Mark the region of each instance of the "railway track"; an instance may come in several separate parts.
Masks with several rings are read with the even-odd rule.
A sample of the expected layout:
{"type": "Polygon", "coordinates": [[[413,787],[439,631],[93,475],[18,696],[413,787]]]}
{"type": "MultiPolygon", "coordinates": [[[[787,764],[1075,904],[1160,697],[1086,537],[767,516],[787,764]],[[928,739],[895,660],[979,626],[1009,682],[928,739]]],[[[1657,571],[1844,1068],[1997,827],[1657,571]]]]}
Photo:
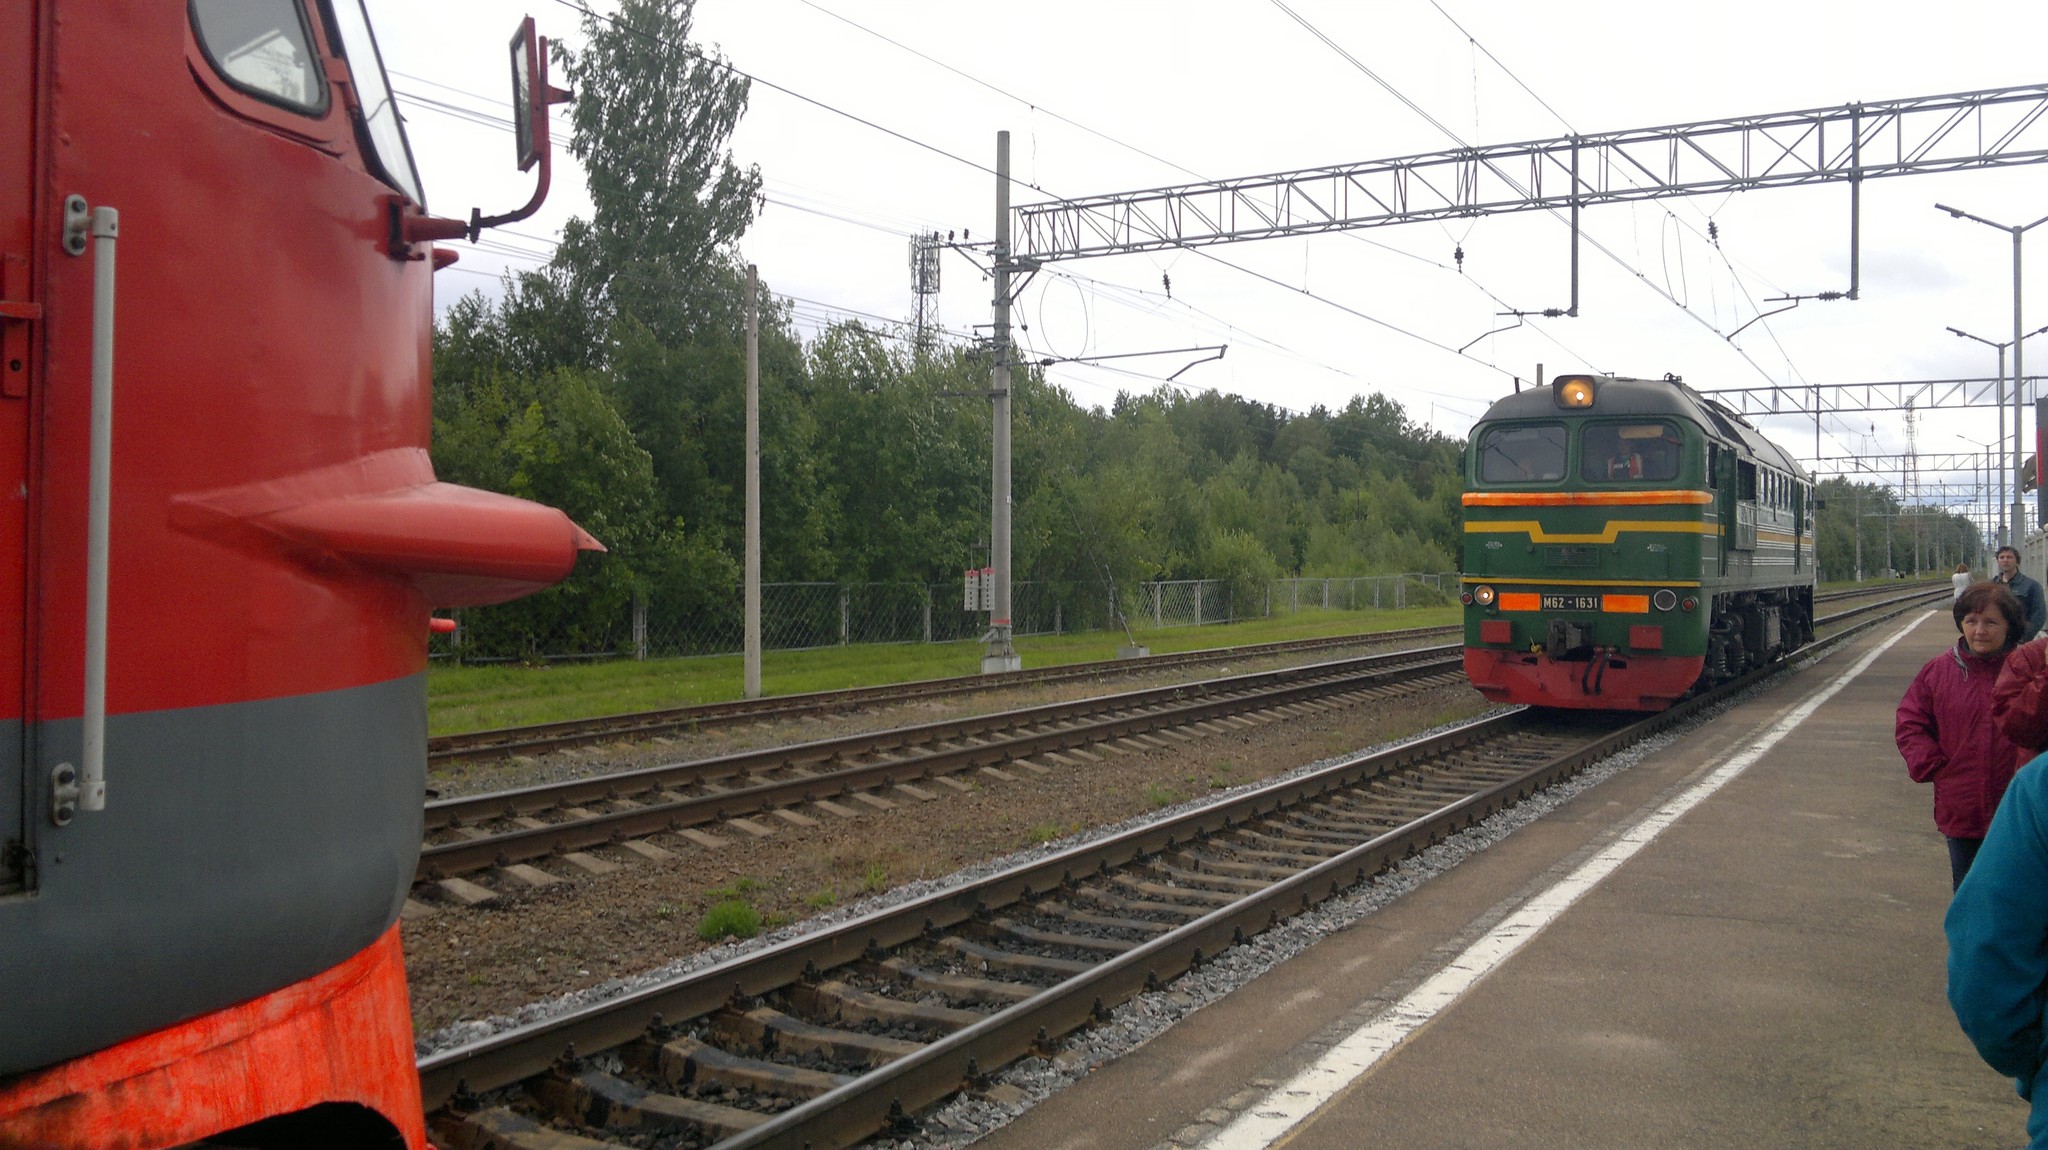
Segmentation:
{"type": "Polygon", "coordinates": [[[1310,654],[1359,646],[1437,637],[1455,632],[1455,627],[1429,627],[1163,654],[1132,660],[1111,660],[819,692],[728,701],[629,714],[434,737],[429,740],[429,761],[444,762],[543,752],[599,742],[636,740],[667,734],[792,717],[847,712],[878,705],[1050,683],[1107,678],[1262,657],[1310,654]]]}
{"type": "MultiPolygon", "coordinates": [[[[428,751],[431,764],[541,753],[604,742],[632,741],[677,733],[808,715],[839,713],[911,700],[963,695],[1021,686],[1113,677],[1269,657],[1299,656],[1351,647],[1455,636],[1461,629],[1460,624],[1209,649],[1150,656],[1136,660],[1107,660],[1007,672],[703,704],[616,715],[430,737],[428,751]]],[[[1816,596],[1816,604],[1881,593],[1857,588],[1816,596]]]]}
{"type": "MultiPolygon", "coordinates": [[[[549,885],[558,877],[534,864],[553,860],[584,873],[605,875],[622,864],[591,853],[603,847],[657,861],[672,853],[648,837],[671,833],[702,847],[722,844],[717,834],[766,836],[769,824],[815,825],[816,818],[853,817],[863,807],[885,809],[898,800],[929,801],[946,789],[967,790],[976,772],[1048,772],[1055,767],[1099,761],[1102,754],[1137,752],[1333,707],[1355,705],[1461,681],[1460,647],[1443,645],[1148,689],[904,727],[427,803],[415,884],[433,887],[441,900],[470,906],[495,901],[498,892],[468,877],[493,870],[502,885],[549,885]]],[[[1852,609],[1819,621],[1825,623],[1937,593],[1919,592],[1852,609]]]]}
{"type": "Polygon", "coordinates": [[[966,788],[951,776],[986,770],[1048,772],[1034,757],[1059,765],[1100,759],[1097,752],[1150,750],[1230,729],[1461,681],[1459,648],[1442,646],[1234,676],[746,752],[607,775],[428,803],[416,882],[438,882],[457,901],[481,901],[480,892],[448,880],[489,868],[513,867],[556,856],[590,871],[609,869],[586,851],[633,841],[640,853],[662,850],[640,840],[658,832],[702,836],[716,823],[749,834],[756,816],[806,825],[816,816],[851,815],[853,805],[890,805],[875,792],[905,787],[912,798],[928,795],[917,784],[966,788]]]}
{"type": "MultiPolygon", "coordinates": [[[[982,1089],[990,1073],[1101,1017],[1112,1007],[1171,980],[1250,934],[1368,879],[1403,858],[1783,668],[1782,663],[1645,719],[1505,712],[1396,748],[1248,791],[686,974],[614,999],[422,1058],[421,1085],[436,1136],[452,1147],[575,1150],[617,1145],[826,1148],[853,1144],[958,1091],[982,1089]]],[[[1804,649],[1812,655],[1935,596],[1921,594],[1828,617],[1824,626],[1868,614],[1804,649]]]]}

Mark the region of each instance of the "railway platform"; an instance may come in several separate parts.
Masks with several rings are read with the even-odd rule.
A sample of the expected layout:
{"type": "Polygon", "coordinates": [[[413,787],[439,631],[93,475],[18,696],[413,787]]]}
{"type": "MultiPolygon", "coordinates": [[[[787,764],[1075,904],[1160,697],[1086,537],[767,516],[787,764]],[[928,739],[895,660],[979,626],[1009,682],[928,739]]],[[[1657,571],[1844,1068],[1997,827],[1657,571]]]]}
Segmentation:
{"type": "Polygon", "coordinates": [[[1336,934],[1033,1109],[978,1144],[991,1150],[1118,1150],[1173,1146],[1220,1150],[1507,1146],[1572,1147],[2011,1147],[2025,1144],[2026,1105],[1971,1050],[1946,1006],[1942,917],[1949,897],[1948,864],[1926,788],[1909,782],[1892,740],[1893,709],[1919,665],[1955,638],[1946,610],[1896,620],[1744,701],[1356,925],[1336,934]]]}

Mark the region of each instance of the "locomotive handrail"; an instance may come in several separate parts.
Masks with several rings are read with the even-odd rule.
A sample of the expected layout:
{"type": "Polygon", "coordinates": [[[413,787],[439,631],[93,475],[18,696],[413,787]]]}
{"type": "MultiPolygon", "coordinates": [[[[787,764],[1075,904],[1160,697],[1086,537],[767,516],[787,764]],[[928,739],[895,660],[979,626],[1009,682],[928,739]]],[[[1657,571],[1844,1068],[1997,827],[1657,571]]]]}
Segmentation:
{"type": "Polygon", "coordinates": [[[110,515],[116,248],[119,231],[119,210],[105,205],[91,209],[90,226],[94,255],[94,295],[91,382],[85,689],[80,805],[82,810],[99,811],[105,808],[104,756],[108,583],[110,515]]]}
{"type": "Polygon", "coordinates": [[[84,683],[80,764],[74,783],[69,764],[60,764],[53,779],[53,819],[60,825],[68,823],[75,796],[75,809],[97,811],[105,810],[104,754],[108,570],[110,515],[116,248],[119,231],[119,210],[105,205],[89,209],[83,196],[70,195],[64,204],[64,249],[74,257],[85,254],[88,235],[93,256],[93,294],[90,403],[84,683]]]}

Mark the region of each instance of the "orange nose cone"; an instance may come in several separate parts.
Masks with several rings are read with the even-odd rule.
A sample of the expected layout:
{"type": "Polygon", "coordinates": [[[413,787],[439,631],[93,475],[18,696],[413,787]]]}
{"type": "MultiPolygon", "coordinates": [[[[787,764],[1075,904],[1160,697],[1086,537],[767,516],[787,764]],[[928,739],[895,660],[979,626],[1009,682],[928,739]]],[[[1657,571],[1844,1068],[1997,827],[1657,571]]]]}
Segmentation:
{"type": "Polygon", "coordinates": [[[601,542],[578,525],[571,521],[571,526],[575,532],[576,546],[578,551],[593,551],[603,553],[609,551],[601,542]]]}

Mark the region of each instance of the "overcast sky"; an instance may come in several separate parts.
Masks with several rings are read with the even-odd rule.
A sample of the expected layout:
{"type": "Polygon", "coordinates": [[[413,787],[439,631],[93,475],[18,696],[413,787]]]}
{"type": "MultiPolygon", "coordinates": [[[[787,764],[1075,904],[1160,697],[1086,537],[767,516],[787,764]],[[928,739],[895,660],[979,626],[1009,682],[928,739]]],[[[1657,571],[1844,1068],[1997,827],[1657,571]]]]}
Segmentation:
{"type": "MultiPolygon", "coordinates": [[[[995,132],[1010,130],[1017,204],[1490,144],[2048,82],[2048,5],[2020,3],[1502,3],[1495,0],[1286,0],[997,4],[854,0],[698,0],[694,38],[760,79],[732,146],[740,163],[759,165],[769,203],[740,247],[772,290],[795,299],[807,329],[842,315],[906,321],[913,310],[906,247],[919,229],[993,234],[995,132]],[[1432,124],[1366,73],[1366,68],[1435,120],[1432,124]]],[[[2048,216],[2048,166],[1866,181],[1863,195],[1862,300],[1806,304],[1725,339],[1774,297],[1848,287],[1849,190],[1844,184],[1587,208],[1585,232],[1615,254],[1582,249],[1581,314],[1487,336],[1504,308],[1539,309],[1569,302],[1569,230],[1547,213],[1527,213],[1055,264],[1025,288],[1016,315],[1038,356],[1104,355],[1228,343],[1223,361],[1189,366],[1177,381],[1303,410],[1379,390],[1437,429],[1461,436],[1516,375],[1589,369],[1652,377],[1674,372],[1699,389],[1992,375],[1996,353],[1944,331],[1951,324],[2001,342],[2012,337],[2010,237],[1934,210],[1937,200],[2010,225],[2048,216]]],[[[506,209],[527,197],[506,129],[420,102],[437,101],[500,119],[508,114],[504,45],[522,9],[484,0],[369,0],[431,204],[441,215],[506,209]]],[[[505,267],[535,267],[565,218],[589,211],[574,161],[562,162],[543,214],[491,236],[438,279],[440,303],[492,285],[505,267]]],[[[1080,403],[1105,406],[1119,390],[1148,391],[1197,356],[1163,356],[1048,369],[1080,403]]],[[[990,288],[963,255],[947,255],[937,311],[951,333],[988,323],[990,288]]],[[[1821,455],[1903,452],[1904,419],[1881,413],[1827,418],[1821,455]]],[[[1998,432],[1989,409],[1929,413],[1917,431],[1921,453],[1968,451],[1998,432]]],[[[580,17],[560,0],[530,0],[543,35],[576,42],[580,17]]],[[[1769,433],[1806,457],[1816,453],[1811,417],[1763,420],[1769,433]]],[[[1926,475],[1925,498],[1961,505],[1975,479],[1926,475]]],[[[2035,272],[2027,328],[2048,323],[2048,277],[2035,272]]],[[[2034,269],[2048,267],[2048,226],[2032,233],[2034,269]]],[[[2047,335],[2028,343],[2038,368],[2048,368],[2047,335]]],[[[2033,148],[2048,148],[2048,124],[2034,125],[2033,148]]]]}

